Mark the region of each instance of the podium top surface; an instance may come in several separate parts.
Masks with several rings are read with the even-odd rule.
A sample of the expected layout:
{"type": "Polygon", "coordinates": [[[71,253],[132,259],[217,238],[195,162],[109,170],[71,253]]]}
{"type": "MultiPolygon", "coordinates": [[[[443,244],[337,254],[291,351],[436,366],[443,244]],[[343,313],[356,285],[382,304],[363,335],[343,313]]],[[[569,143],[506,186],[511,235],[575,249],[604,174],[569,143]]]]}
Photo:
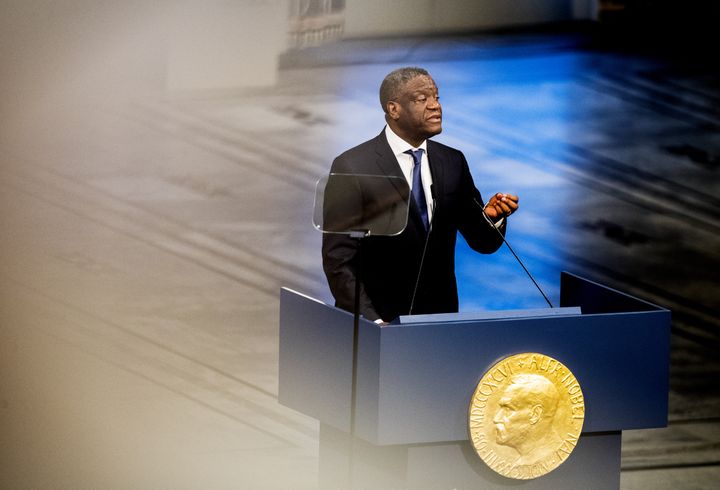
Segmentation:
{"type": "Polygon", "coordinates": [[[399,326],[423,323],[434,323],[441,322],[446,323],[464,321],[503,320],[517,318],[534,318],[581,315],[581,307],[560,307],[558,308],[546,308],[514,310],[475,311],[452,313],[428,314],[401,316],[388,326],[399,326]]]}

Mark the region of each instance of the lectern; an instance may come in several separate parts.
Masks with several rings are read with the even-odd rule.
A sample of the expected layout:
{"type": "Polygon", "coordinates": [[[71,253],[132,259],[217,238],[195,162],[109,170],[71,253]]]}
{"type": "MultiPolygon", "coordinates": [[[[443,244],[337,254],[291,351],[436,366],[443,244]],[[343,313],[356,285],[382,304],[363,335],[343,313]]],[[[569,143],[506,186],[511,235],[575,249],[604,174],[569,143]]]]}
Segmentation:
{"type": "Polygon", "coordinates": [[[353,330],[353,315],[286,288],[281,291],[279,363],[279,402],[320,421],[320,485],[325,488],[537,488],[560,489],[585,488],[619,488],[621,435],[624,430],[666,427],[667,423],[669,370],[670,311],[579,276],[561,273],[561,308],[513,312],[444,314],[402,318],[397,324],[381,326],[362,319],[359,327],[354,435],[350,431],[353,330]],[[478,457],[468,439],[468,409],[474,390],[485,372],[500,359],[523,352],[541,352],[567,365],[581,385],[585,403],[585,417],[581,437],[569,458],[558,468],[541,477],[528,480],[509,479],[494,472],[478,457]]]}

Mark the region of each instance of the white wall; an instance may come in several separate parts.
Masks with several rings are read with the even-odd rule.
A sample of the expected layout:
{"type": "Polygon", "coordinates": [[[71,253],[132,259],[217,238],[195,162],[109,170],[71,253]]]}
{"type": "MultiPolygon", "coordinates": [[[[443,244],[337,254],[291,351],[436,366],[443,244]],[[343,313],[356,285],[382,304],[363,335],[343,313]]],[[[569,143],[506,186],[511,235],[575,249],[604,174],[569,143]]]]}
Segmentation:
{"type": "Polygon", "coordinates": [[[217,89],[273,85],[277,81],[278,55],[286,49],[288,24],[288,5],[286,0],[208,0],[198,1],[190,0],[176,3],[167,2],[175,10],[171,18],[167,65],[167,87],[170,91],[217,89]]]}
{"type": "Polygon", "coordinates": [[[454,32],[579,19],[593,18],[597,0],[347,0],[345,19],[345,38],[389,35],[418,34],[441,32],[454,32]]]}
{"type": "Polygon", "coordinates": [[[0,100],[0,108],[20,97],[35,98],[64,97],[69,93],[83,97],[95,94],[106,97],[111,94],[237,88],[273,85],[277,79],[278,55],[286,49],[288,22],[288,0],[0,0],[0,60],[3,71],[0,81],[0,97],[12,91],[11,100],[0,100]]]}

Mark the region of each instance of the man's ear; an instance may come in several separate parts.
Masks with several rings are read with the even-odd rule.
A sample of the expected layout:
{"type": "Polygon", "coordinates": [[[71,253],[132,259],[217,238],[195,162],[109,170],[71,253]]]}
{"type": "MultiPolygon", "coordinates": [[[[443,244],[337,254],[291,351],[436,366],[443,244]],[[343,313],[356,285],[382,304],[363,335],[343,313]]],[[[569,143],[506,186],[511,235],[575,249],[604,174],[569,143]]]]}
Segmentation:
{"type": "Polygon", "coordinates": [[[536,424],[540,419],[542,415],[543,411],[543,409],[542,405],[538,404],[534,406],[533,406],[531,410],[530,423],[532,425],[536,424]]]}
{"type": "Polygon", "coordinates": [[[398,103],[394,101],[389,101],[386,105],[386,111],[388,115],[391,119],[396,120],[399,118],[399,110],[400,108],[398,103]]]}

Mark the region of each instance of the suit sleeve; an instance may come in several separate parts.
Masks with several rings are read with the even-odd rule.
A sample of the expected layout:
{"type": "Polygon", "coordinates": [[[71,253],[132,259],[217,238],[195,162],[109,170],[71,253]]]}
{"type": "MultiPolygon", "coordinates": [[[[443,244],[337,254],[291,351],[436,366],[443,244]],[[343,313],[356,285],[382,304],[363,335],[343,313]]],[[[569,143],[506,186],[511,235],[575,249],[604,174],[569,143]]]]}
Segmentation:
{"type": "MultiPolygon", "coordinates": [[[[333,233],[323,233],[322,246],[323,267],[332,294],[338,307],[352,312],[354,308],[356,281],[361,270],[360,241],[345,234],[333,233]]],[[[362,215],[362,197],[359,187],[350,185],[354,179],[346,178],[341,180],[343,189],[334,188],[330,180],[325,192],[324,207],[324,229],[342,230],[344,225],[337,225],[362,215]],[[342,194],[342,199],[337,200],[332,197],[342,194]]],[[[374,321],[380,318],[367,294],[361,281],[360,286],[360,313],[369,320],[374,321]]],[[[330,173],[343,174],[351,174],[347,164],[340,156],[333,163],[330,173]]]]}
{"type": "Polygon", "coordinates": [[[460,185],[461,187],[462,203],[458,225],[458,229],[471,248],[479,253],[488,254],[493,253],[499,249],[503,242],[501,236],[496,232],[499,231],[504,235],[507,227],[507,219],[503,220],[502,225],[497,228],[486,219],[482,212],[485,204],[479,191],[475,185],[466,160],[462,155],[462,172],[460,185]]]}

